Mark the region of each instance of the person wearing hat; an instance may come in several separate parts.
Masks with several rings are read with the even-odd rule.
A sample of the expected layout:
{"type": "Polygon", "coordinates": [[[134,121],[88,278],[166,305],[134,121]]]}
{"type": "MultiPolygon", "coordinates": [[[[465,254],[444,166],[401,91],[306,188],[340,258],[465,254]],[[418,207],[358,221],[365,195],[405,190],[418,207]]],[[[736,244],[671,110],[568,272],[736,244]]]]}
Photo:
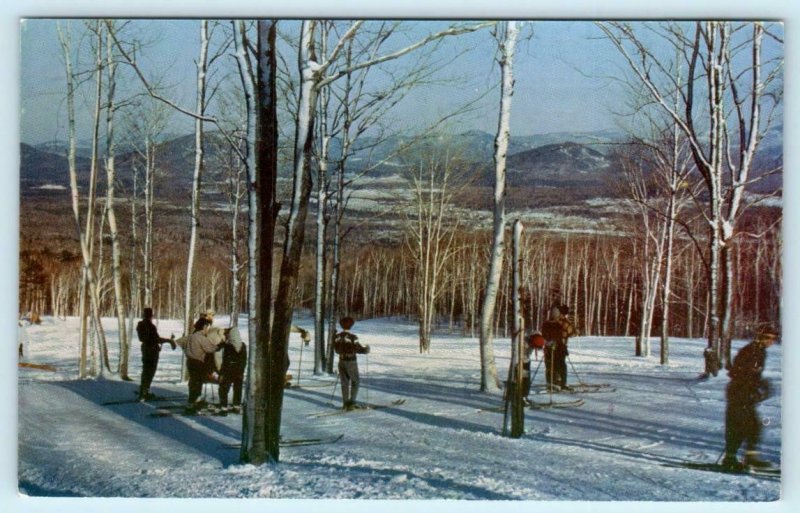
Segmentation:
{"type": "Polygon", "coordinates": [[[370,345],[362,346],[359,342],[357,336],[349,331],[353,327],[355,320],[351,317],[344,317],[339,321],[343,331],[336,334],[334,341],[334,350],[339,356],[338,370],[341,383],[343,402],[343,409],[348,410],[352,410],[356,408],[356,398],[359,388],[359,372],[356,354],[368,354],[370,351],[370,345]]]}
{"type": "Polygon", "coordinates": [[[568,355],[568,338],[577,334],[574,326],[566,315],[569,310],[566,306],[552,306],[548,320],[542,326],[541,333],[546,341],[546,345],[544,349],[544,358],[546,378],[549,389],[556,391],[567,388],[567,366],[566,359],[568,355]]]}
{"type": "Polygon", "coordinates": [[[176,347],[174,336],[169,339],[160,337],[156,327],[153,323],[153,312],[152,308],[148,307],[143,309],[143,319],[138,323],[136,328],[138,337],[142,343],[141,347],[142,357],[142,372],[140,385],[138,395],[139,401],[146,401],[155,397],[150,392],[150,387],[156,371],[158,363],[162,343],[169,343],[174,351],[176,347]]]}
{"type": "Polygon", "coordinates": [[[761,423],[756,410],[756,405],[770,396],[770,382],[762,377],[766,356],[766,349],[775,343],[778,337],[777,331],[771,328],[763,328],[756,336],[754,340],[739,350],[728,373],[730,378],[727,390],[727,403],[725,421],[725,457],[722,463],[725,467],[737,470],[749,467],[770,467],[770,463],[760,459],[757,448],[761,432],[761,423]],[[746,450],[743,463],[738,460],[737,453],[743,442],[746,450]]]}

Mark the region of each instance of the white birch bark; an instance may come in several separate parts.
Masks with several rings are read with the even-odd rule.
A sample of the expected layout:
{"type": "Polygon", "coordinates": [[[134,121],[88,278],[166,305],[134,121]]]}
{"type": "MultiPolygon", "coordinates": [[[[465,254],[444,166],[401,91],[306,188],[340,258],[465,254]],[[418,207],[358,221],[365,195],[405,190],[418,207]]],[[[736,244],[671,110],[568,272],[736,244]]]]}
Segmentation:
{"type": "MultiPolygon", "coordinates": [[[[191,332],[193,312],[192,295],[192,282],[194,274],[194,263],[200,218],[200,194],[204,162],[204,147],[203,143],[204,121],[198,117],[195,121],[195,159],[192,186],[191,211],[191,229],[187,260],[184,312],[184,335],[191,332]]],[[[200,20],[200,51],[197,63],[196,88],[196,112],[201,116],[205,115],[206,99],[208,52],[209,41],[208,36],[208,20],[200,20]]]]}
{"type": "MultiPolygon", "coordinates": [[[[114,300],[118,323],[120,351],[119,358],[119,375],[124,380],[130,380],[128,373],[128,365],[130,346],[126,323],[127,317],[122,284],[121,253],[115,210],[115,149],[114,128],[116,77],[116,64],[114,58],[111,36],[108,34],[106,72],[107,79],[106,130],[106,173],[107,177],[106,202],[106,212],[111,240],[112,258],[112,277],[114,289],[114,300]]],[[[112,23],[107,26],[109,33],[114,29],[112,23]]]]}
{"type": "Polygon", "coordinates": [[[493,333],[492,328],[505,248],[505,200],[506,158],[509,144],[511,103],[514,88],[513,59],[519,30],[516,21],[507,21],[505,25],[504,38],[500,45],[501,95],[498,127],[495,143],[495,176],[493,206],[493,225],[492,250],[484,299],[481,311],[480,342],[481,368],[481,379],[480,390],[485,391],[499,388],[493,345],[493,333]]]}

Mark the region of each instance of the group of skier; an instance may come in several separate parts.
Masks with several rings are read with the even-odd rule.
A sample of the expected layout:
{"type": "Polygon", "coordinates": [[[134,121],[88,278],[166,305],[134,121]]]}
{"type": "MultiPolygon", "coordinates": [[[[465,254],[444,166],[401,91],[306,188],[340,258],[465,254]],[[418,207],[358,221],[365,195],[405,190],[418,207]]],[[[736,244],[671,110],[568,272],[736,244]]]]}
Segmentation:
{"type": "MultiPolygon", "coordinates": [[[[762,422],[757,413],[757,404],[768,398],[771,392],[770,382],[763,377],[767,348],[774,344],[778,337],[777,331],[768,326],[759,330],[754,339],[737,353],[728,372],[730,380],[726,390],[725,449],[721,467],[726,470],[741,471],[750,468],[769,468],[772,464],[760,458],[758,450],[762,426],[762,422]],[[738,451],[744,443],[745,447],[744,460],[738,460],[738,451]]],[[[530,404],[527,397],[530,393],[531,381],[531,356],[534,351],[543,350],[547,388],[551,392],[570,391],[571,387],[567,383],[568,338],[578,335],[574,325],[568,318],[569,308],[563,305],[553,307],[548,318],[543,324],[540,330],[527,337],[526,350],[523,356],[523,373],[522,386],[526,404],[530,404]]]]}
{"type": "Polygon", "coordinates": [[[194,413],[208,404],[201,398],[203,383],[214,382],[219,384],[219,408],[222,413],[228,413],[228,394],[233,388],[233,394],[231,411],[236,412],[240,411],[244,377],[247,359],[247,348],[236,328],[213,329],[213,310],[207,310],[201,314],[193,326],[193,333],[176,341],[174,335],[169,339],[160,337],[153,322],[153,310],[148,307],[143,310],[143,319],[137,324],[137,334],[142,344],[142,373],[138,396],[140,401],[147,401],[156,397],[149,391],[157,366],[162,344],[169,343],[173,350],[180,344],[186,356],[186,367],[189,375],[187,413],[194,413]]]}
{"type": "MultiPolygon", "coordinates": [[[[740,350],[734,359],[729,370],[730,381],[726,393],[727,404],[725,418],[725,456],[721,464],[725,469],[741,470],[747,467],[763,467],[771,465],[760,459],[757,451],[762,425],[755,406],[770,395],[769,382],[762,377],[767,349],[778,339],[778,333],[770,328],[764,328],[756,335],[755,339],[740,350]],[[739,462],[737,454],[743,442],[746,450],[744,460],[739,462]]],[[[203,382],[214,381],[219,383],[220,407],[223,412],[227,411],[229,390],[233,388],[233,411],[239,411],[242,398],[242,388],[247,358],[247,349],[236,327],[216,331],[223,334],[215,339],[211,334],[214,311],[208,310],[201,315],[194,325],[194,332],[186,339],[179,339],[187,357],[187,367],[189,374],[189,397],[187,409],[191,412],[203,406],[205,402],[200,398],[203,382]],[[222,351],[221,364],[215,363],[215,355],[222,351]]],[[[562,305],[553,307],[540,330],[527,337],[526,349],[523,355],[523,394],[527,399],[531,385],[531,354],[543,349],[547,389],[552,392],[568,391],[567,374],[568,339],[577,335],[577,330],[568,316],[570,309],[562,305]]],[[[361,345],[357,336],[350,331],[356,321],[348,315],[340,320],[341,331],[334,338],[334,351],[339,355],[338,378],[341,382],[343,410],[358,409],[357,398],[360,378],[357,355],[370,353],[370,345],[361,345]]],[[[174,336],[169,339],[160,337],[152,321],[153,313],[152,308],[145,308],[143,318],[137,326],[137,333],[142,344],[142,373],[138,399],[145,401],[153,398],[150,389],[162,344],[167,343],[176,348],[174,336]]],[[[300,332],[305,344],[311,339],[307,331],[293,326],[291,331],[300,332]]]]}

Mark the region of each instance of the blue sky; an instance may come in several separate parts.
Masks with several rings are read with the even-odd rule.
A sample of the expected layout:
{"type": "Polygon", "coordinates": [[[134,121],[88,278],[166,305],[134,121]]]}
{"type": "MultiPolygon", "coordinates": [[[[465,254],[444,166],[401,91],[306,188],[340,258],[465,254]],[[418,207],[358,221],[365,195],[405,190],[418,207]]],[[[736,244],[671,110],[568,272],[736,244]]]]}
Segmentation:
{"type": "MultiPolygon", "coordinates": [[[[594,39],[600,34],[593,23],[585,21],[539,21],[525,24],[515,60],[516,84],[512,117],[512,132],[517,135],[563,131],[585,131],[613,128],[615,121],[610,113],[614,108],[614,98],[620,95],[618,87],[606,78],[608,72],[619,65],[619,58],[608,43],[594,39]]],[[[65,83],[62,58],[54,21],[47,19],[28,19],[21,24],[20,94],[21,98],[20,135],[22,142],[37,143],[65,138],[65,83]]],[[[442,47],[443,62],[449,62],[439,72],[439,77],[451,79],[447,84],[422,88],[414,92],[394,114],[399,125],[413,125],[423,119],[433,122],[433,117],[470,101],[488,88],[496,87],[498,72],[495,58],[495,44],[488,29],[478,33],[448,39],[442,47]],[[462,52],[461,56],[450,63],[447,56],[462,52]]],[[[177,85],[170,93],[188,107],[193,105],[194,83],[194,64],[199,44],[198,20],[139,20],[134,22],[143,35],[159,39],[156,44],[142,53],[155,69],[169,70],[165,80],[177,85]]],[[[457,122],[451,129],[458,131],[477,129],[493,132],[497,122],[498,91],[494,90],[481,101],[479,110],[457,122]]],[[[436,30],[442,26],[442,22],[414,21],[409,38],[436,30]]],[[[177,115],[175,131],[192,130],[189,121],[177,115]]],[[[88,132],[88,119],[78,125],[84,138],[88,132]]],[[[91,109],[78,103],[78,108],[87,116],[91,109]]],[[[76,35],[81,24],[80,20],[72,20],[76,35]]],[[[295,55],[291,54],[284,57],[292,63],[295,55]]]]}

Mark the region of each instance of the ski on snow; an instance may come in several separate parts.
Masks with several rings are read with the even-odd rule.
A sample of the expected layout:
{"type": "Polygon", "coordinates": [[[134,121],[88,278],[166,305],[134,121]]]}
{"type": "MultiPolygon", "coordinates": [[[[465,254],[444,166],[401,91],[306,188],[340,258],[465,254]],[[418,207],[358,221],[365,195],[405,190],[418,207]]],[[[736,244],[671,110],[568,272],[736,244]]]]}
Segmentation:
{"type": "Polygon", "coordinates": [[[390,408],[404,404],[407,399],[398,399],[386,404],[367,404],[361,405],[351,410],[342,409],[338,409],[334,411],[329,411],[311,414],[310,417],[316,418],[336,415],[347,414],[356,412],[367,411],[390,408]]]}
{"type": "Polygon", "coordinates": [[[175,408],[159,408],[147,415],[154,418],[167,417],[173,417],[177,416],[186,417],[212,417],[210,416],[218,417],[225,416],[228,414],[216,410],[204,409],[193,411],[186,411],[185,406],[181,405],[175,408]]]}
{"type": "MultiPolygon", "coordinates": [[[[339,435],[327,437],[317,438],[280,440],[279,445],[282,447],[294,447],[314,445],[331,444],[339,441],[344,437],[344,433],[339,435]]],[[[223,444],[223,448],[230,449],[241,449],[241,443],[232,443],[230,444],[223,444]]]]}
{"type": "Polygon", "coordinates": [[[223,417],[229,414],[235,414],[240,412],[235,410],[221,410],[215,407],[205,407],[195,410],[188,411],[186,404],[173,403],[175,404],[169,404],[159,405],[154,412],[149,414],[150,417],[169,417],[173,416],[194,417],[205,417],[210,416],[223,417]]]}
{"type": "MultiPolygon", "coordinates": [[[[582,398],[569,401],[555,401],[543,402],[529,401],[526,408],[533,409],[562,408],[579,407],[586,403],[582,398]]],[[[501,413],[505,412],[506,408],[503,404],[502,406],[486,407],[477,409],[478,412],[488,412],[501,413]]]]}
{"type": "Polygon", "coordinates": [[[541,402],[531,401],[529,407],[531,409],[565,408],[578,407],[582,406],[586,402],[582,399],[577,399],[570,401],[555,401],[541,402]]]}
{"type": "Polygon", "coordinates": [[[104,406],[141,403],[162,402],[181,400],[185,400],[187,398],[184,396],[156,396],[156,397],[149,399],[145,401],[141,401],[137,398],[135,399],[117,400],[107,401],[100,404],[104,406]]]}
{"type": "Polygon", "coordinates": [[[562,395],[571,394],[605,393],[615,392],[617,389],[607,384],[599,384],[595,385],[587,384],[579,384],[581,385],[570,386],[557,390],[549,391],[545,385],[539,386],[534,386],[535,389],[531,393],[535,395],[562,394],[562,395]]]}
{"type": "Polygon", "coordinates": [[[780,468],[762,468],[745,466],[741,468],[732,468],[716,463],[706,463],[690,462],[665,463],[663,465],[668,467],[677,468],[682,468],[705,471],[731,474],[738,475],[749,475],[776,479],[780,479],[781,475],[780,468]]]}

